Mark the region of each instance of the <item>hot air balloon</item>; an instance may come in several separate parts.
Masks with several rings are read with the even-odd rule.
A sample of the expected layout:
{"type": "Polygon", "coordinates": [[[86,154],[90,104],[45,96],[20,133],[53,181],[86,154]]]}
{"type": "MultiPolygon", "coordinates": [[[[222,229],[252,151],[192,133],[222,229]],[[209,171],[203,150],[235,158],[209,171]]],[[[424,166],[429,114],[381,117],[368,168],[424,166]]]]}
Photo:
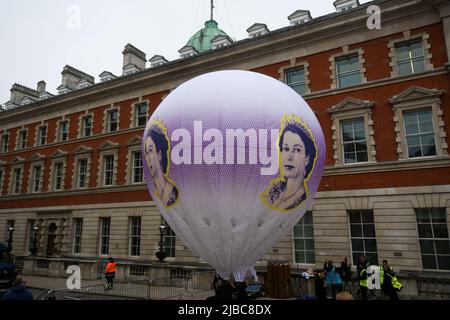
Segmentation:
{"type": "Polygon", "coordinates": [[[246,71],[219,71],[202,75],[185,82],[169,94],[160,104],[147,123],[142,144],[144,171],[149,191],[165,220],[192,252],[214,268],[226,280],[233,274],[235,281],[243,281],[247,271],[254,271],[255,264],[271,247],[291,230],[307,210],[318,188],[324,167],[325,144],[322,130],[313,112],[301,96],[280,81],[258,73],[246,71]]]}

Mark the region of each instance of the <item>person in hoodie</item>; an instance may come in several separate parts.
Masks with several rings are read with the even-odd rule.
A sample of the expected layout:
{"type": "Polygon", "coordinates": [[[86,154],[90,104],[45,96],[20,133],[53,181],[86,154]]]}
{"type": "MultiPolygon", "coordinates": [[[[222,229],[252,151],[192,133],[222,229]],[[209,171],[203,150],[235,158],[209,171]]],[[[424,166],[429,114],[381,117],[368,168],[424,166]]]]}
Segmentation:
{"type": "Polygon", "coordinates": [[[24,278],[20,276],[18,276],[15,281],[15,285],[11,288],[2,296],[2,300],[8,301],[17,300],[33,300],[33,296],[31,292],[25,287],[26,282],[24,278]]]}

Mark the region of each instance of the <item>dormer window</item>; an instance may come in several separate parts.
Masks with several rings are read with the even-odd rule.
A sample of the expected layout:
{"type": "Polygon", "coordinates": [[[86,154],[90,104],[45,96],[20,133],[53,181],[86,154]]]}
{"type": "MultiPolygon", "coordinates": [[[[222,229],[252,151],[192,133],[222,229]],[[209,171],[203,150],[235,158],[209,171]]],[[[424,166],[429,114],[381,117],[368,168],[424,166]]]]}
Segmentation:
{"type": "Polygon", "coordinates": [[[336,9],[336,12],[344,12],[355,8],[359,6],[360,5],[358,0],[338,0],[334,2],[334,5],[336,9]]]}

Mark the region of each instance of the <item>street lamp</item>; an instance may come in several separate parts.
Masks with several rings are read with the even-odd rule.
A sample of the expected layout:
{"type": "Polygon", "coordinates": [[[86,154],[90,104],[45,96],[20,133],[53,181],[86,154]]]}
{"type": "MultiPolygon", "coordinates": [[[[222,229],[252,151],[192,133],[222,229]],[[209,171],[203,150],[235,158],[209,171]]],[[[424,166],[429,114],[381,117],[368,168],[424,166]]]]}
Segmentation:
{"type": "Polygon", "coordinates": [[[36,224],[33,228],[33,241],[32,248],[30,250],[32,256],[36,255],[37,249],[36,243],[37,241],[37,232],[39,228],[36,224]]]}
{"type": "Polygon", "coordinates": [[[164,238],[166,227],[166,226],[162,224],[159,228],[160,234],[159,249],[157,253],[156,251],[156,256],[159,260],[160,262],[164,262],[164,260],[166,257],[167,256],[164,245],[164,238]]]}
{"type": "Polygon", "coordinates": [[[9,226],[8,229],[9,234],[7,244],[8,242],[7,250],[9,254],[12,250],[12,237],[14,229],[14,227],[13,226],[9,226]]]}

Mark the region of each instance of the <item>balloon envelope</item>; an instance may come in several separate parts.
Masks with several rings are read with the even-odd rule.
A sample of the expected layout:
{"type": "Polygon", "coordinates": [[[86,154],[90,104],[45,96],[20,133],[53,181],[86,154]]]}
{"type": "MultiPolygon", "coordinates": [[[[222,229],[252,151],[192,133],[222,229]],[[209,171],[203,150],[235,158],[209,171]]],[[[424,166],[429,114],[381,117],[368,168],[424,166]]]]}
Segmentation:
{"type": "Polygon", "coordinates": [[[258,73],[243,71],[220,71],[202,75],[182,84],[162,101],[147,123],[142,144],[144,171],[149,191],[165,220],[186,245],[225,278],[232,274],[237,281],[242,281],[247,270],[251,270],[270,248],[293,228],[308,208],[319,185],[324,166],[325,148],[323,133],[314,113],[300,95],[280,81],[258,73]]]}

